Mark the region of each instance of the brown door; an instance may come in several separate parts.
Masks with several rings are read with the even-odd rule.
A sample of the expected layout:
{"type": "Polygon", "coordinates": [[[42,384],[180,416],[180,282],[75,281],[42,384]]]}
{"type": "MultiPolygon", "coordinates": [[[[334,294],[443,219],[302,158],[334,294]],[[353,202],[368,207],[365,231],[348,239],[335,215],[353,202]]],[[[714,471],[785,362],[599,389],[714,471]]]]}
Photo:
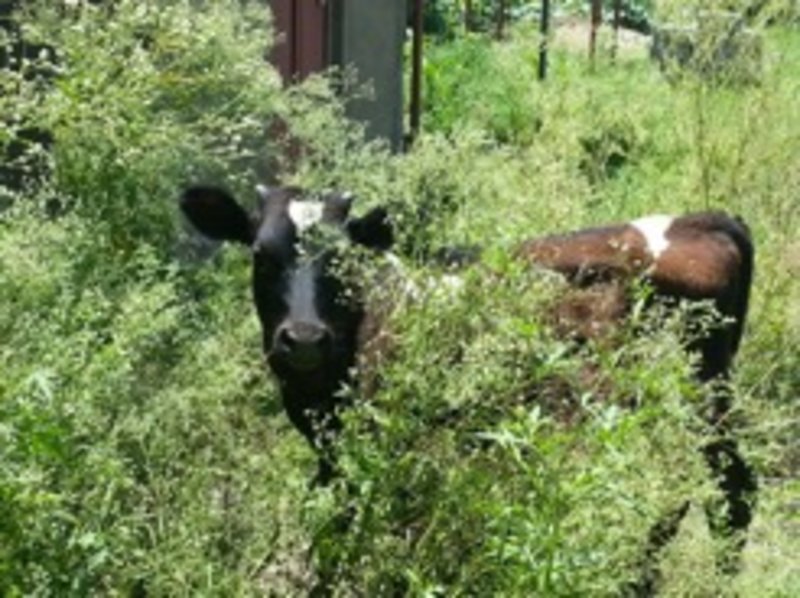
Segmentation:
{"type": "Polygon", "coordinates": [[[270,6],[273,12],[276,36],[276,44],[272,51],[272,60],[287,83],[304,78],[310,74],[322,70],[328,65],[327,49],[327,6],[328,0],[270,0],[270,6]]]}

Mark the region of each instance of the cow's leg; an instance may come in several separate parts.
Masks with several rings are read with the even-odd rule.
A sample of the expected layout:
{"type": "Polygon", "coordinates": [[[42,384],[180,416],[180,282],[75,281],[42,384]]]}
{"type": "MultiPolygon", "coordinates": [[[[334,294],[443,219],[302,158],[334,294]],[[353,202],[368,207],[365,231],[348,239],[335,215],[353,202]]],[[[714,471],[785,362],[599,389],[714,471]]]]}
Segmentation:
{"type": "Polygon", "coordinates": [[[656,523],[650,530],[646,546],[639,565],[639,577],[625,588],[621,594],[627,598],[643,598],[655,595],[658,586],[661,580],[660,567],[659,568],[661,554],[665,546],[677,535],[682,521],[688,511],[690,505],[689,501],[685,501],[677,508],[669,512],[656,523]]]}
{"type": "MultiPolygon", "coordinates": [[[[725,575],[732,575],[738,572],[742,551],[746,542],[746,533],[752,518],[752,506],[757,490],[756,474],[739,453],[736,443],[729,433],[725,433],[720,438],[705,445],[701,449],[712,474],[719,484],[722,492],[722,500],[706,504],[706,512],[712,534],[721,544],[717,558],[717,568],[725,575]]],[[[624,596],[638,597],[653,596],[660,582],[659,562],[662,551],[677,534],[681,523],[690,505],[688,501],[661,519],[651,528],[640,566],[639,578],[625,590],[624,596]]]]}
{"type": "Polygon", "coordinates": [[[726,327],[716,330],[701,346],[702,364],[698,377],[711,388],[710,403],[707,418],[717,437],[701,449],[712,475],[719,485],[722,494],[721,501],[710,501],[706,506],[706,512],[712,536],[722,544],[719,548],[717,566],[720,572],[726,575],[732,575],[738,572],[742,552],[746,542],[746,534],[753,516],[753,506],[758,486],[755,471],[742,457],[737,446],[730,414],[732,402],[732,391],[727,382],[732,355],[724,349],[731,346],[730,329],[726,327]]]}
{"type": "Polygon", "coordinates": [[[717,501],[712,501],[705,506],[711,532],[715,539],[723,542],[717,561],[718,568],[722,574],[732,575],[738,572],[742,552],[746,542],[746,534],[753,516],[752,511],[757,489],[757,481],[755,473],[742,457],[733,438],[726,435],[704,446],[703,452],[712,473],[717,480],[722,494],[722,504],[717,501]]]}
{"type": "Polygon", "coordinates": [[[316,475],[311,484],[312,487],[321,486],[323,487],[329,485],[332,480],[338,476],[338,469],[336,464],[336,460],[332,443],[322,441],[317,445],[318,459],[318,470],[316,475]]]}

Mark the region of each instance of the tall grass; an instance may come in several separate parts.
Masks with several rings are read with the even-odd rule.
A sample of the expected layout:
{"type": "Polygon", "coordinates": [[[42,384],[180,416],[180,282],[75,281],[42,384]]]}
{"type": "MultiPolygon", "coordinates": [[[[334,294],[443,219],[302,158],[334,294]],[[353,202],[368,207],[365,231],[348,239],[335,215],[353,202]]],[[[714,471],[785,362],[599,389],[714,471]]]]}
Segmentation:
{"type": "Polygon", "coordinates": [[[764,71],[757,85],[709,78],[690,71],[676,81],[639,59],[602,63],[592,73],[577,56],[556,55],[553,79],[543,86],[534,83],[532,57],[535,46],[524,36],[499,46],[469,39],[430,50],[429,135],[400,164],[396,179],[386,181],[387,196],[397,198],[418,188],[407,182],[436,171],[416,197],[444,208],[432,229],[435,243],[482,243],[488,248],[484,266],[468,273],[466,286],[457,296],[430,296],[396,314],[398,353],[387,362],[379,395],[353,412],[343,445],[348,483],[322,513],[336,521],[344,508],[355,514],[345,536],[323,516],[319,521],[318,558],[343,593],[355,588],[378,594],[404,590],[412,594],[615,595],[631,575],[649,525],[687,495],[700,506],[717,492],[695,452],[709,436],[698,417],[700,401],[673,340],[658,334],[616,350],[598,346],[576,357],[546,333],[546,325],[536,319],[549,288],[517,271],[505,258],[513,244],[526,236],[653,213],[721,209],[742,215],[751,225],[758,251],[754,298],[736,380],[736,417],[744,452],[761,470],[763,491],[743,574],[732,583],[713,572],[715,547],[694,510],[677,545],[668,551],[664,592],[669,595],[717,595],[736,591],[758,595],[793,595],[800,587],[797,567],[791,562],[793,499],[797,492],[798,356],[797,285],[794,266],[798,226],[798,129],[792,124],[798,104],[797,77],[788,73],[799,44],[796,29],[765,29],[764,71]],[[563,428],[558,417],[562,401],[579,421],[563,428]],[[600,363],[612,390],[584,372],[600,363]],[[522,114],[527,128],[516,128],[497,115],[522,114]],[[629,401],[645,406],[633,415],[619,408],[629,401]]]}
{"type": "Polygon", "coordinates": [[[215,262],[242,284],[209,276],[189,259],[197,251],[182,240],[174,200],[181,185],[196,178],[221,179],[237,189],[252,181],[254,166],[270,153],[263,132],[283,97],[276,74],[264,66],[262,57],[269,43],[267,15],[261,5],[222,1],[201,9],[193,2],[164,3],[116,2],[113,7],[59,6],[27,3],[22,27],[27,39],[49,43],[55,76],[48,81],[28,75],[43,65],[25,64],[19,72],[4,71],[3,113],[20,116],[7,122],[33,123],[53,133],[52,166],[24,191],[10,190],[11,206],[2,213],[0,225],[0,429],[0,594],[74,595],[149,592],[173,595],[200,592],[245,592],[291,522],[280,491],[303,486],[302,476],[282,476],[282,464],[292,445],[280,442],[282,421],[263,417],[264,410],[277,410],[271,389],[263,383],[252,317],[247,310],[241,259],[225,256],[215,262]]]}
{"type": "MultiPolygon", "coordinates": [[[[340,594],[614,595],[632,578],[649,526],[687,495],[699,505],[718,494],[697,450],[710,434],[698,416],[703,399],[678,342],[681,313],[662,323],[643,313],[619,334],[623,342],[575,348],[552,332],[546,306],[565,289],[553,277],[523,269],[507,256],[523,237],[650,213],[719,208],[739,213],[751,224],[758,250],[752,309],[734,383],[743,449],[762,474],[762,494],[742,574],[731,584],[713,572],[713,546],[696,508],[665,560],[666,595],[795,595],[800,587],[796,520],[800,313],[798,210],[800,159],[798,33],[792,29],[767,29],[763,78],[757,86],[714,86],[691,76],[671,84],[648,62],[620,59],[588,71],[581,57],[557,53],[547,85],[535,83],[535,44],[523,29],[500,46],[470,39],[430,48],[427,131],[408,154],[392,157],[381,144],[363,142],[360,126],[344,121],[342,106],[322,78],[286,91],[262,59],[271,37],[261,3],[123,2],[107,7],[58,8],[47,2],[29,4],[25,34],[55,46],[57,76],[46,83],[3,71],[1,106],[54,133],[51,167],[28,189],[13,192],[0,220],[0,592],[6,594],[305,595],[321,576],[340,594]],[[249,302],[247,255],[190,240],[177,217],[173,199],[184,182],[222,181],[247,199],[250,185],[283,158],[269,125],[278,117],[300,142],[301,152],[283,179],[315,189],[338,187],[355,191],[358,211],[380,202],[391,206],[408,275],[423,292],[415,300],[395,299],[387,325],[395,344],[378,375],[375,394],[349,411],[340,449],[346,484],[325,490],[308,490],[315,459],[288,424],[262,363],[258,325],[249,302]],[[484,260],[463,273],[463,286],[447,290],[438,273],[415,260],[442,244],[483,244],[484,260]]],[[[0,144],[17,134],[10,126],[0,144]]]]}

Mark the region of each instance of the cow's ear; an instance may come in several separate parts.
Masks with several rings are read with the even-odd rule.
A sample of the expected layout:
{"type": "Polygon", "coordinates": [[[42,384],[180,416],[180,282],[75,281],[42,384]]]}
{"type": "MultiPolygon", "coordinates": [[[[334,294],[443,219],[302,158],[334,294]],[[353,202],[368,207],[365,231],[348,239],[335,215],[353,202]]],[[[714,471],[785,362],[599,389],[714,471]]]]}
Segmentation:
{"type": "Polygon", "coordinates": [[[346,223],[355,197],[349,192],[342,193],[327,193],[322,198],[324,207],[323,214],[323,221],[339,225],[346,223]]]}
{"type": "Polygon", "coordinates": [[[202,186],[196,186],[186,189],[183,193],[180,200],[181,210],[194,227],[205,236],[215,240],[240,242],[248,245],[253,242],[254,232],[253,224],[247,213],[231,195],[219,188],[202,186]]]}
{"type": "Polygon", "coordinates": [[[388,212],[384,207],[379,207],[372,210],[360,218],[350,219],[347,223],[347,230],[350,237],[353,242],[376,250],[388,250],[393,245],[394,239],[394,233],[392,224],[388,212]]]}

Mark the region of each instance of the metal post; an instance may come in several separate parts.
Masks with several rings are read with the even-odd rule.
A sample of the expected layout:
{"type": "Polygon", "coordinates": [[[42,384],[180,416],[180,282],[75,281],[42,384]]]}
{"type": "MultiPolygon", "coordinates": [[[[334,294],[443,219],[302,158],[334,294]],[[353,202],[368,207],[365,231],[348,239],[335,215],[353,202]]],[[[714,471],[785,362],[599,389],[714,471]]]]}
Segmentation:
{"type": "Polygon", "coordinates": [[[590,0],[591,8],[591,24],[590,31],[589,54],[592,67],[594,67],[596,55],[597,37],[598,30],[602,22],[602,0],[590,0]]]}
{"type": "Polygon", "coordinates": [[[424,0],[415,0],[414,8],[413,21],[412,58],[410,112],[410,131],[409,146],[417,136],[420,130],[422,105],[422,97],[423,39],[424,33],[423,26],[424,0]]]}
{"type": "Polygon", "coordinates": [[[547,75],[548,61],[548,39],[550,24],[550,0],[542,0],[541,8],[540,29],[541,38],[539,52],[538,77],[540,81],[544,81],[547,75]]]}
{"type": "Polygon", "coordinates": [[[613,18],[614,40],[612,48],[612,57],[614,60],[617,56],[619,48],[619,38],[621,15],[621,8],[622,0],[614,0],[613,11],[613,18]]]}
{"type": "Polygon", "coordinates": [[[498,0],[498,10],[496,18],[496,38],[499,40],[503,39],[504,35],[505,28],[506,12],[506,0],[498,0]]]}

